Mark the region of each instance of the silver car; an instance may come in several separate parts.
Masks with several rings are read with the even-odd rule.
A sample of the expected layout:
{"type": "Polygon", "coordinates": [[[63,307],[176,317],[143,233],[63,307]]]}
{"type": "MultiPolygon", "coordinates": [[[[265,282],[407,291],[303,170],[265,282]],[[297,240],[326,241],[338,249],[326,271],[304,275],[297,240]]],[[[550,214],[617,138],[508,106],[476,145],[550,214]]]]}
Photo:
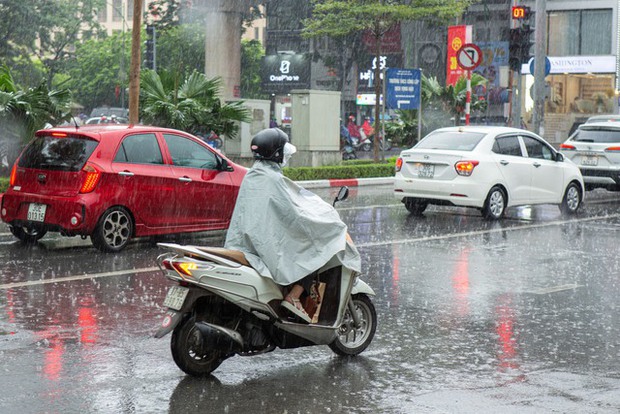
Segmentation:
{"type": "Polygon", "coordinates": [[[603,188],[614,191],[620,191],[620,122],[594,122],[581,125],[560,147],[560,152],[580,167],[586,189],[603,188]]]}

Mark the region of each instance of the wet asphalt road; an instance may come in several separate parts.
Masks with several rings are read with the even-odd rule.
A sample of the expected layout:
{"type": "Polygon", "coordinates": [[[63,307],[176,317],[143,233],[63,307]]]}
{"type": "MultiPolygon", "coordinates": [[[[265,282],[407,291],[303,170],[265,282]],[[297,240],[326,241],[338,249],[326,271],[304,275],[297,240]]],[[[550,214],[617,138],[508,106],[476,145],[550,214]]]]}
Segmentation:
{"type": "MultiPolygon", "coordinates": [[[[170,284],[154,269],[156,256],[162,251],[147,239],[118,254],[103,254],[91,247],[89,241],[46,236],[38,245],[26,247],[15,242],[3,229],[0,241],[0,413],[182,413],[191,412],[236,413],[616,413],[620,411],[620,266],[617,246],[620,239],[620,196],[602,191],[589,193],[582,212],[575,218],[563,219],[555,206],[514,209],[503,222],[485,222],[476,210],[430,207],[423,217],[412,217],[392,195],[390,186],[352,188],[350,199],[338,207],[361,253],[366,281],[374,288],[379,324],[374,341],[366,352],[354,359],[339,359],[326,346],[280,351],[250,358],[234,357],[223,363],[207,381],[187,377],[176,367],[169,353],[169,336],[159,340],[151,337],[165,313],[160,305],[170,284]]],[[[222,232],[206,236],[177,238],[178,242],[222,245],[222,232]]],[[[336,190],[314,190],[328,200],[336,190]]]]}

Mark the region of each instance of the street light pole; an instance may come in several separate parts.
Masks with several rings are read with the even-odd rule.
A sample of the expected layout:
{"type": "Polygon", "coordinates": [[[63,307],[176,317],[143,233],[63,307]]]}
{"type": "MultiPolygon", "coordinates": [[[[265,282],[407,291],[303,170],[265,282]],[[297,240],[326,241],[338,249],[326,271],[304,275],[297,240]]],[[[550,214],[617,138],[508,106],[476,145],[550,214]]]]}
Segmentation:
{"type": "Polygon", "coordinates": [[[141,47],[141,22],[142,0],[134,0],[132,35],[131,64],[129,82],[129,124],[137,124],[139,120],[139,102],[140,80],[140,71],[141,59],[140,55],[141,47]]]}
{"type": "Polygon", "coordinates": [[[536,0],[536,12],[535,43],[534,80],[534,93],[533,122],[534,132],[540,135],[544,135],[544,114],[545,92],[546,88],[545,75],[547,36],[546,32],[547,30],[546,0],[536,0]]]}

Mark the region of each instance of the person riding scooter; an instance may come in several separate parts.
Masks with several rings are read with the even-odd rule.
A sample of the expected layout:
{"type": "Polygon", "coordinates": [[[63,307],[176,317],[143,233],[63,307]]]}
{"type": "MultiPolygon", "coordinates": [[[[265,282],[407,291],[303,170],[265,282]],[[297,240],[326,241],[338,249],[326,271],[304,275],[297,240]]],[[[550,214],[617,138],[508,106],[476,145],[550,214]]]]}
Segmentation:
{"type": "Polygon", "coordinates": [[[276,127],[258,132],[251,141],[251,149],[256,160],[242,181],[224,245],[226,249],[242,251],[250,264],[262,276],[271,278],[288,292],[280,305],[305,322],[310,323],[311,319],[302,306],[300,298],[304,291],[308,294],[316,271],[335,258],[343,265],[357,272],[361,271],[361,263],[358,251],[350,241],[345,225],[334,208],[319,197],[296,184],[282,174],[282,168],[296,151],[285,133],[276,127]]]}

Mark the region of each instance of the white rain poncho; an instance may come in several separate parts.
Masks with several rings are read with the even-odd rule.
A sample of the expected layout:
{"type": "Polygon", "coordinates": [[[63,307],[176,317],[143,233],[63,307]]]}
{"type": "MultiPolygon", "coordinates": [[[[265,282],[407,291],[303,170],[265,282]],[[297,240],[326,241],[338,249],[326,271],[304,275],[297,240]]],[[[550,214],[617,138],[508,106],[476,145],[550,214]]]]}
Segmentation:
{"type": "Polygon", "coordinates": [[[341,220],[335,209],[316,195],[283,176],[279,164],[269,161],[256,161],[243,180],[241,185],[225,243],[225,248],[244,252],[249,263],[263,276],[273,278],[275,282],[281,285],[288,285],[298,281],[319,269],[334,257],[343,265],[359,273],[361,266],[360,256],[355,246],[347,242],[347,227],[341,220]]]}

